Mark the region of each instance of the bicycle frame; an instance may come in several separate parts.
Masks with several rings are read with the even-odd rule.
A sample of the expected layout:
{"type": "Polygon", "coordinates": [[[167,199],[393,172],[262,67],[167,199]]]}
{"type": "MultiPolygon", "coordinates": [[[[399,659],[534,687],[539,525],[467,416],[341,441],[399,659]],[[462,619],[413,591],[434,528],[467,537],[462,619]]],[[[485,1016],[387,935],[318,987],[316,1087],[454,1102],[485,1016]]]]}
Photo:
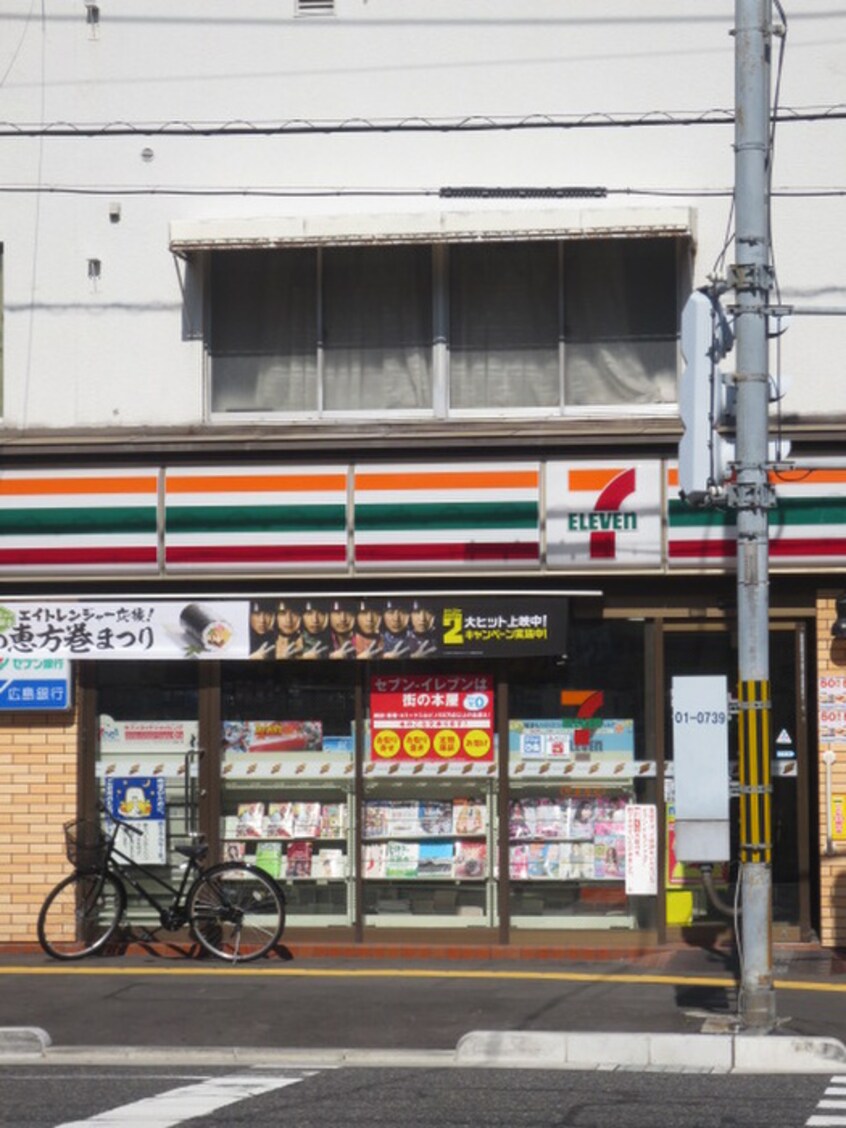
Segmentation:
{"type": "Polygon", "coordinates": [[[112,872],[117,879],[129,886],[149,904],[158,914],[162,926],[174,928],[183,926],[187,921],[183,908],[185,894],[190,880],[203,871],[196,858],[187,857],[181,881],[177,886],[159,876],[147,866],[136,861],[121,851],[113,841],[104,869],[112,872]],[[142,875],[172,895],[172,900],[169,905],[158,899],[141,884],[138,875],[142,875]],[[130,868],[122,868],[112,863],[115,857],[126,862],[130,868]]]}

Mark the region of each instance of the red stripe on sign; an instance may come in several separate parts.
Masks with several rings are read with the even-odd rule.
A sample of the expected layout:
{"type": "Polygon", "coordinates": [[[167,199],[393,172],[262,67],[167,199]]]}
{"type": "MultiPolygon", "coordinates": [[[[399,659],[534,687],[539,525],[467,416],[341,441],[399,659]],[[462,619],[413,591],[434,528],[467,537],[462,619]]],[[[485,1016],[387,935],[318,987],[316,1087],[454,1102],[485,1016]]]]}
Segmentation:
{"type": "Polygon", "coordinates": [[[736,556],[736,545],[734,541],[670,541],[668,550],[670,558],[728,558],[736,556]]]}
{"type": "Polygon", "coordinates": [[[129,564],[146,565],[155,565],[157,561],[156,548],[134,547],[96,547],[92,548],[16,549],[0,550],[0,567],[37,566],[65,566],[85,564],[92,565],[125,565],[129,564]]]}
{"type": "Polygon", "coordinates": [[[166,549],[166,564],[194,564],[207,563],[214,564],[237,563],[346,563],[346,546],[305,545],[301,546],[255,545],[249,546],[171,546],[166,549]]]}
{"type": "Polygon", "coordinates": [[[797,539],[770,540],[770,552],[771,556],[785,557],[802,556],[823,557],[846,556],[846,538],[835,538],[823,540],[814,538],[795,538],[797,539]]]}
{"type": "Polygon", "coordinates": [[[539,547],[537,543],[500,544],[481,543],[477,544],[356,545],[356,560],[362,563],[393,563],[423,561],[463,561],[470,562],[504,560],[536,561],[539,556],[539,547]]]}

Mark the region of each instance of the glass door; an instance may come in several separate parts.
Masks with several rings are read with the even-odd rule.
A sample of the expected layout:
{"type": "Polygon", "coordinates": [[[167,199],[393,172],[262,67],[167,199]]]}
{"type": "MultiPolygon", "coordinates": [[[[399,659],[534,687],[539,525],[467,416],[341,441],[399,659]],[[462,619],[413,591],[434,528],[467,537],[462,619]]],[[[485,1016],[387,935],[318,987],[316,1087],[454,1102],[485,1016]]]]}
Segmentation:
{"type": "MultiPolygon", "coordinates": [[[[770,672],[772,707],[772,866],[774,939],[782,941],[807,937],[811,927],[808,858],[810,847],[808,807],[806,628],[804,623],[775,624],[770,633],[770,672]]],[[[667,839],[664,872],[666,919],[668,928],[731,926],[731,915],[724,907],[733,905],[738,868],[738,739],[736,718],[732,716],[729,731],[731,860],[724,866],[713,866],[718,903],[708,897],[698,865],[677,863],[674,856],[672,771],[669,767],[666,794],[667,839]]],[[[736,695],[737,661],[736,638],[721,625],[679,626],[667,624],[664,629],[665,713],[667,760],[672,763],[671,685],[674,676],[725,675],[730,698],[736,695]]]]}

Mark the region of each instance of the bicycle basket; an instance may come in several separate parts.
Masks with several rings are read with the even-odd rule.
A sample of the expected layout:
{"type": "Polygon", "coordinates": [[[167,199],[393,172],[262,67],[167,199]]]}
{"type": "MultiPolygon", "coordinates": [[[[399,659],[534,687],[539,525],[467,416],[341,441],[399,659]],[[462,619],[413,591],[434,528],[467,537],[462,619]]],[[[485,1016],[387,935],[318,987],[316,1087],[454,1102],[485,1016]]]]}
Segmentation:
{"type": "Polygon", "coordinates": [[[66,851],[69,862],[78,870],[95,870],[101,867],[106,859],[108,840],[99,823],[94,820],[81,820],[65,824],[66,851]]]}

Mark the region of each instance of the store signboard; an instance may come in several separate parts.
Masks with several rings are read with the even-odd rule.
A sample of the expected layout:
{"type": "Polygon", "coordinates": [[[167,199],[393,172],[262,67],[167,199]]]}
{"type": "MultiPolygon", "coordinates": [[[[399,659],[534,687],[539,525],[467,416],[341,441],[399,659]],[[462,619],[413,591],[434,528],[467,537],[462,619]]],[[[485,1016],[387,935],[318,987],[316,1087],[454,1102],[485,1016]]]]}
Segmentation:
{"type": "Polygon", "coordinates": [[[661,484],[661,462],[603,460],[594,462],[550,462],[546,464],[547,533],[547,560],[550,567],[593,570],[613,567],[658,568],[662,565],[663,506],[661,484]]]}
{"type": "Polygon", "coordinates": [[[488,675],[420,674],[416,675],[378,676],[372,680],[370,701],[371,719],[370,759],[376,761],[413,762],[484,762],[494,760],[494,706],[493,679],[488,675]]]}
{"type": "MultiPolygon", "coordinates": [[[[149,778],[109,776],[105,782],[105,799],[107,810],[119,818],[127,821],[140,830],[140,835],[121,827],[116,843],[118,848],[134,862],[151,865],[162,865],[167,863],[166,834],[166,783],[163,777],[149,778]]],[[[116,858],[118,864],[130,864],[116,858]]]]}
{"type": "Polygon", "coordinates": [[[166,660],[181,659],[250,659],[271,661],[306,659],[383,660],[452,657],[515,657],[566,653],[568,600],[557,596],[411,596],[335,597],[266,597],[256,600],[79,600],[7,601],[0,604],[0,655],[14,658],[166,660]]]}
{"type": "Polygon", "coordinates": [[[657,809],[654,804],[629,804],[625,810],[625,820],[626,894],[632,896],[657,895],[657,854],[657,809]]]}
{"type": "Polygon", "coordinates": [[[512,759],[552,761],[628,761],[634,758],[635,751],[633,719],[623,719],[558,717],[516,720],[509,723],[509,752],[512,759]]]}
{"type": "Polygon", "coordinates": [[[98,719],[100,755],[145,753],[168,754],[184,754],[197,747],[198,735],[198,721],[167,720],[163,721],[116,721],[107,714],[101,714],[98,719]]]}
{"type": "Polygon", "coordinates": [[[819,721],[818,728],[819,742],[825,744],[846,743],[846,676],[827,674],[818,678],[818,697],[819,721]]]}
{"type": "Polygon", "coordinates": [[[15,657],[7,656],[0,658],[0,711],[20,711],[24,710],[59,711],[71,708],[71,662],[60,658],[44,657],[15,657]]]}
{"type": "Polygon", "coordinates": [[[88,601],[39,600],[0,602],[0,655],[64,658],[128,659],[247,658],[247,628],[248,606],[246,602],[224,601],[203,602],[138,600],[88,601]]]}

